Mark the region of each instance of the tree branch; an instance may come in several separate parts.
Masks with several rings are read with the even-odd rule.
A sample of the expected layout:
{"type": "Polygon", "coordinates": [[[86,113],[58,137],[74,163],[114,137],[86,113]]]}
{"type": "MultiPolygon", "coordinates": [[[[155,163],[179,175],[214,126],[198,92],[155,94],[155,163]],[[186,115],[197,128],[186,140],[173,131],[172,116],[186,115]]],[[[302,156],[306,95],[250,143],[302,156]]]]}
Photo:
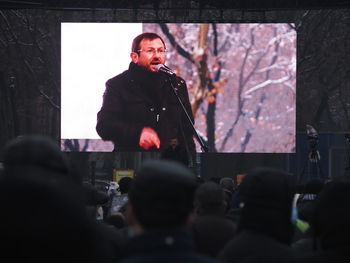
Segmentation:
{"type": "Polygon", "coordinates": [[[176,48],[176,49],[179,54],[193,63],[195,63],[195,62],[191,54],[184,49],[175,39],[175,37],[171,34],[167,25],[163,23],[160,23],[159,25],[162,31],[166,36],[170,42],[172,46],[176,48]]]}

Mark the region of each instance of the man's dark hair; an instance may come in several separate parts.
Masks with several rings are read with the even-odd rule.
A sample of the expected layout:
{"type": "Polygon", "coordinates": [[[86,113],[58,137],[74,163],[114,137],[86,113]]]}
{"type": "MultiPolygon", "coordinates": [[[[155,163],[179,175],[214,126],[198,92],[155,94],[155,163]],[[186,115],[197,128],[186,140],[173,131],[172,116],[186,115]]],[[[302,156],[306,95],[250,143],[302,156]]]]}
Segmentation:
{"type": "Polygon", "coordinates": [[[61,173],[68,174],[69,169],[68,165],[68,161],[60,150],[58,145],[50,138],[45,136],[39,135],[24,135],[9,141],[5,146],[2,153],[3,157],[4,164],[4,168],[5,172],[13,172],[16,168],[24,166],[34,166],[41,167],[44,169],[61,173]]]}
{"type": "Polygon", "coordinates": [[[70,163],[66,156],[60,149],[58,144],[52,138],[41,135],[23,135],[9,141],[5,146],[2,152],[4,170],[3,172],[4,176],[18,176],[20,177],[27,176],[29,168],[32,172],[31,175],[36,178],[41,177],[54,182],[60,181],[61,182],[68,180],[79,185],[81,184],[81,176],[78,172],[81,167],[74,169],[73,163],[70,163]]]}
{"type": "Polygon", "coordinates": [[[159,160],[155,161],[148,161],[144,163],[135,177],[129,193],[129,199],[134,211],[135,216],[141,225],[145,228],[180,226],[185,223],[193,207],[193,203],[194,193],[196,186],[195,176],[188,168],[181,164],[173,161],[159,160]]]}
{"type": "Polygon", "coordinates": [[[166,46],[164,40],[157,34],[156,33],[146,32],[147,33],[143,33],[134,38],[134,39],[132,43],[132,52],[138,53],[139,55],[140,45],[140,44],[143,39],[147,39],[152,40],[159,38],[162,42],[165,48],[166,46]]]}
{"type": "Polygon", "coordinates": [[[201,215],[223,215],[225,211],[224,200],[225,202],[225,194],[223,188],[219,184],[212,182],[205,182],[198,187],[195,193],[195,203],[198,208],[197,212],[201,215]]]}
{"type": "Polygon", "coordinates": [[[341,177],[336,178],[331,182],[326,184],[315,201],[315,205],[311,219],[311,224],[313,228],[313,234],[319,238],[320,243],[319,243],[322,250],[334,249],[349,246],[350,220],[350,213],[348,208],[350,203],[350,178],[341,176],[341,177]]]}
{"type": "Polygon", "coordinates": [[[238,227],[238,232],[242,229],[249,229],[272,237],[283,243],[290,243],[293,236],[293,226],[291,220],[292,203],[295,192],[295,178],[291,175],[281,170],[267,167],[262,167],[250,170],[238,189],[240,195],[241,205],[240,219],[238,227]]]}
{"type": "Polygon", "coordinates": [[[220,182],[220,184],[223,188],[228,190],[232,192],[235,190],[235,183],[233,179],[229,177],[223,177],[222,179],[221,177],[219,184],[220,182]]]}
{"type": "Polygon", "coordinates": [[[102,237],[96,228],[94,223],[88,216],[78,193],[69,185],[62,187],[49,183],[41,178],[35,181],[30,178],[24,177],[20,180],[17,178],[7,177],[0,181],[0,203],[5,212],[0,219],[0,225],[1,237],[4,242],[2,245],[2,256],[11,256],[15,262],[22,262],[28,260],[38,262],[47,262],[48,258],[47,255],[55,255],[49,262],[66,262],[70,260],[79,261],[80,258],[85,262],[104,262],[101,256],[107,255],[104,247],[100,246],[102,237]],[[41,253],[41,249],[46,252],[48,253],[41,253]],[[12,254],[15,250],[17,254],[12,254]]]}
{"type": "Polygon", "coordinates": [[[119,189],[121,193],[121,194],[128,193],[130,189],[131,185],[133,179],[129,177],[123,177],[119,180],[118,185],[119,183],[119,189]]]}
{"type": "Polygon", "coordinates": [[[318,178],[314,178],[312,179],[306,183],[305,188],[305,194],[314,194],[316,195],[320,193],[324,186],[324,180],[318,178]]]}

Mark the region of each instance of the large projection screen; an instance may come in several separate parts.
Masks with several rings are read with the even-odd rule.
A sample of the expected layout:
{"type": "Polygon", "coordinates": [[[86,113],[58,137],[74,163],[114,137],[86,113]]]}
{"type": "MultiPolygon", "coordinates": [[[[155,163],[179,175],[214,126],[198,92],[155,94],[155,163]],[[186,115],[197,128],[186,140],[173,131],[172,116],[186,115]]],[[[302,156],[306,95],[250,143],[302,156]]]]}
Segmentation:
{"type": "MultiPolygon", "coordinates": [[[[111,152],[114,147],[112,142],[103,141],[96,132],[97,113],[100,109],[106,81],[127,69],[130,62],[131,43],[134,37],[143,32],[154,32],[162,36],[167,45],[166,65],[184,79],[187,84],[197,132],[211,146],[211,151],[233,153],[243,152],[256,153],[295,153],[296,114],[296,32],[292,24],[284,23],[219,23],[213,24],[177,23],[166,24],[152,23],[61,23],[61,149],[69,152],[69,145],[77,144],[79,151],[111,152]]],[[[196,140],[197,152],[202,151],[196,140]]]]}

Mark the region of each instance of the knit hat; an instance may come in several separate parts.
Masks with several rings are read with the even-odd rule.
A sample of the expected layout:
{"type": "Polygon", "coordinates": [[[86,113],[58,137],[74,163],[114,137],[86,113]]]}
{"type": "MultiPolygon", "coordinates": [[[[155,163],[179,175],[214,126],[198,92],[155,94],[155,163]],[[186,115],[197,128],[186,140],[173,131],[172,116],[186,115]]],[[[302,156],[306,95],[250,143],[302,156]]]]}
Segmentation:
{"type": "Polygon", "coordinates": [[[282,171],[271,168],[257,168],[248,173],[238,189],[240,196],[241,203],[240,204],[241,210],[238,230],[247,229],[252,230],[271,237],[279,241],[280,242],[289,244],[292,240],[294,228],[291,221],[292,203],[295,192],[295,178],[291,175],[282,171]]]}
{"type": "Polygon", "coordinates": [[[196,187],[195,175],[189,169],[180,163],[173,161],[158,160],[154,161],[146,161],[136,175],[129,193],[129,198],[135,214],[140,223],[145,227],[160,227],[180,225],[185,222],[193,207],[194,192],[196,187]]]}
{"type": "Polygon", "coordinates": [[[350,232],[350,214],[349,210],[350,200],[350,179],[346,177],[339,177],[325,186],[315,201],[314,213],[310,224],[313,226],[315,235],[319,238],[322,249],[332,249],[347,246],[350,244],[349,238],[350,232]]]}
{"type": "Polygon", "coordinates": [[[258,168],[251,171],[245,178],[241,184],[239,188],[240,196],[241,200],[245,206],[252,207],[264,207],[265,209],[284,210],[288,210],[292,203],[293,197],[295,193],[295,188],[294,177],[291,175],[282,171],[271,168],[258,168]]]}
{"type": "Polygon", "coordinates": [[[58,145],[50,138],[45,136],[39,135],[27,135],[25,136],[20,136],[8,142],[5,146],[3,153],[3,160],[4,164],[5,172],[10,172],[17,168],[25,166],[37,167],[40,168],[55,172],[63,173],[67,174],[69,170],[69,166],[67,161],[65,157],[61,151],[58,145]]]}

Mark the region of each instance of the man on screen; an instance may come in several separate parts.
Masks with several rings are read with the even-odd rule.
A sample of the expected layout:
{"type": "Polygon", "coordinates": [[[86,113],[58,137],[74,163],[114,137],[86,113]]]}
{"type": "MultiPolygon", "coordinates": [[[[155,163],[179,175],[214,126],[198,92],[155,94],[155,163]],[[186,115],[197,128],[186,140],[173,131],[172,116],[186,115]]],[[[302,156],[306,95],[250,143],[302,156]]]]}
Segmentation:
{"type": "Polygon", "coordinates": [[[166,49],[163,39],[155,33],[144,33],[137,36],[132,42],[131,62],[128,70],[106,81],[106,89],[103,98],[103,105],[97,116],[97,123],[96,130],[103,140],[113,141],[116,151],[160,151],[165,153],[176,152],[188,154],[195,152],[195,147],[192,128],[172,88],[171,83],[176,90],[190,118],[194,121],[188,96],[186,83],[182,78],[164,73],[159,71],[159,64],[164,64],[166,49]]]}

